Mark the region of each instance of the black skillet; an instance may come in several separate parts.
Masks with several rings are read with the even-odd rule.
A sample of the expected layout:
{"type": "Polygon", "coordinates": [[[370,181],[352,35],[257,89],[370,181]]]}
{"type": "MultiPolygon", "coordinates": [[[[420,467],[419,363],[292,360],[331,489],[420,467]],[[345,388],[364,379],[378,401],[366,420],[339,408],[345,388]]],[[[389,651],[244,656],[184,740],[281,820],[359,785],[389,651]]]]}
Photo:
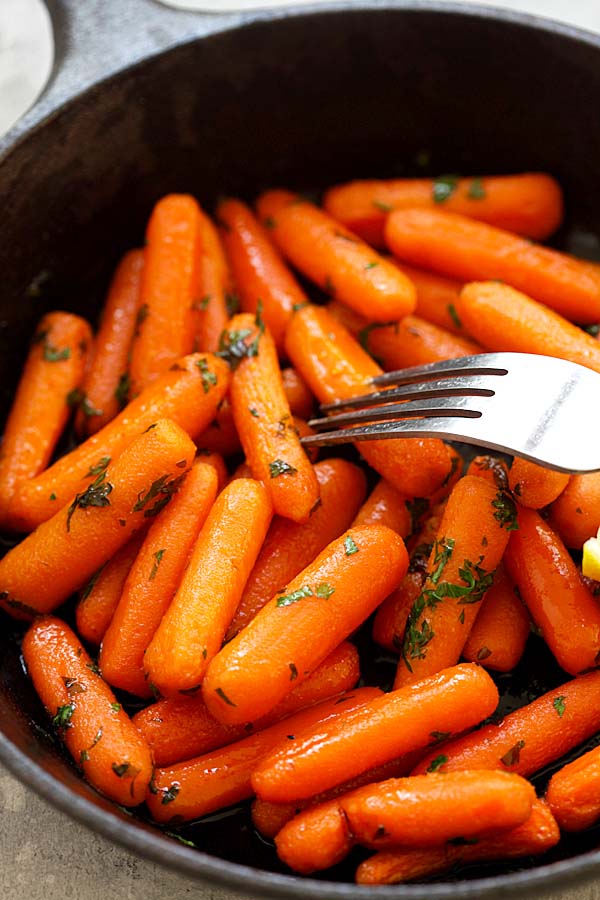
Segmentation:
{"type": "MultiPolygon", "coordinates": [[[[175,12],[145,0],[56,0],[50,5],[57,31],[59,65],[47,92],[0,146],[1,239],[0,244],[0,414],[5,414],[34,324],[45,310],[64,307],[94,318],[109,274],[122,251],[139,243],[151,205],[166,191],[190,191],[209,209],[220,192],[252,198],[262,187],[280,185],[310,190],[352,177],[451,172],[480,173],[545,169],[559,178],[568,198],[567,220],[556,245],[592,256],[597,253],[600,219],[597,162],[600,157],[600,39],[570,27],[509,12],[434,2],[364,2],[249,15],[207,16],[175,12]]],[[[357,857],[319,881],[287,875],[271,848],[254,835],[246,807],[180,831],[202,849],[187,848],[140,818],[125,814],[91,790],[47,734],[48,721],[23,672],[13,623],[4,618],[0,643],[0,760],[20,779],[83,824],[137,852],[189,876],[262,897],[425,900],[537,895],[600,874],[600,829],[566,840],[544,859],[470,868],[427,884],[366,889],[351,884],[357,857]]],[[[515,673],[498,679],[507,711],[565,679],[537,637],[532,637],[526,657],[515,673]]],[[[379,680],[390,676],[384,660],[375,672],[379,680]]]]}

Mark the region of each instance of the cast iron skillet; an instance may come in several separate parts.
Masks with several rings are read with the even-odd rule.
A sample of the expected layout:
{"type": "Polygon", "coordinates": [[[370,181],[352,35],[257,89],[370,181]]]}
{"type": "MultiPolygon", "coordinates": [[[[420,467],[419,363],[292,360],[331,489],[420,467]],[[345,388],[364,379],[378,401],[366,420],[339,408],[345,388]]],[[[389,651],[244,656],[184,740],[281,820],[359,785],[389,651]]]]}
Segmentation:
{"type": "MultiPolygon", "coordinates": [[[[428,172],[479,173],[543,169],[560,178],[570,205],[558,245],[592,256],[598,249],[593,233],[600,233],[600,210],[595,162],[600,156],[600,39],[570,27],[510,13],[432,2],[366,2],[262,14],[213,17],[174,12],[144,0],[54,0],[51,6],[58,32],[61,64],[47,93],[0,146],[0,194],[3,199],[0,250],[0,414],[5,414],[33,326],[47,308],[67,308],[94,318],[109,274],[121,252],[140,241],[151,205],[167,191],[190,191],[210,208],[218,192],[252,197],[263,187],[281,185],[310,189],[352,177],[428,172]]],[[[23,672],[11,622],[5,619],[0,642],[0,760],[20,779],[82,823],[134,851],[191,876],[264,897],[409,900],[538,894],[600,873],[599,829],[566,841],[544,860],[475,868],[427,884],[363,889],[351,884],[356,858],[323,880],[292,878],[252,832],[247,810],[235,811],[182,831],[206,852],[190,849],[106,801],[86,785],[47,734],[48,720],[23,672]]],[[[534,638],[517,673],[499,678],[506,712],[564,679],[538,639],[534,638]]],[[[385,662],[377,674],[385,679],[385,662]]]]}

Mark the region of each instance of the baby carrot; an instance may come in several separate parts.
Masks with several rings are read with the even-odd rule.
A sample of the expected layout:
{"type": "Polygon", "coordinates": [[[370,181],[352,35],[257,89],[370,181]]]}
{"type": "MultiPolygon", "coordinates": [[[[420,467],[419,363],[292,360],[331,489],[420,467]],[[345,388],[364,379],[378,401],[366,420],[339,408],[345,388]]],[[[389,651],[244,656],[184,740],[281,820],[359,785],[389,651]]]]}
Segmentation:
{"type": "Polygon", "coordinates": [[[237,199],[226,199],[217,207],[217,217],[222,229],[222,237],[235,280],[243,311],[255,314],[260,301],[262,305],[264,320],[279,350],[283,348],[285,330],[295,308],[307,302],[307,297],[272,243],[265,228],[256,218],[250,208],[237,199]]]}
{"type": "Polygon", "coordinates": [[[382,478],[377,483],[369,496],[359,510],[353,522],[353,527],[357,527],[374,524],[385,525],[393,530],[403,538],[407,537],[411,530],[411,517],[406,504],[406,498],[398,492],[394,486],[382,478]]]}
{"type": "Polygon", "coordinates": [[[296,370],[291,367],[287,367],[281,370],[282,380],[284,389],[292,414],[307,420],[310,418],[314,410],[315,402],[314,396],[304,381],[296,370]]]}
{"type": "Polygon", "coordinates": [[[275,802],[288,802],[306,798],[332,787],[376,766],[427,745],[442,733],[462,731],[479,723],[497,707],[498,691],[490,677],[481,667],[470,664],[462,664],[370,701],[361,709],[360,714],[350,713],[328,727],[327,734],[308,732],[290,748],[285,748],[265,758],[255,770],[251,780],[258,797],[275,802]]]}
{"type": "Polygon", "coordinates": [[[225,457],[238,453],[242,450],[231,407],[227,396],[221,402],[212,421],[202,432],[198,437],[196,443],[203,452],[217,453],[225,457]]]}
{"type": "Polygon", "coordinates": [[[76,429],[79,434],[87,436],[96,432],[106,425],[127,404],[129,393],[128,357],[135,329],[140,300],[140,294],[144,257],[144,250],[132,250],[125,255],[117,268],[109,289],[95,341],[90,365],[81,388],[82,396],[76,418],[76,429]]]}
{"type": "Polygon", "coordinates": [[[69,396],[79,388],[84,376],[87,352],[92,336],[90,327],[84,319],[68,313],[54,312],[44,316],[37,328],[5,427],[0,455],[0,519],[6,526],[8,507],[18,486],[39,474],[47,465],[70,414],[69,396]]]}
{"type": "Polygon", "coordinates": [[[463,286],[462,282],[451,279],[402,263],[400,268],[408,276],[415,286],[417,299],[415,310],[415,315],[454,334],[465,337],[466,333],[456,310],[456,300],[463,286]]]}
{"type": "Polygon", "coordinates": [[[235,365],[231,381],[230,399],[234,420],[247,461],[254,477],[263,483],[271,499],[276,513],[297,522],[306,522],[319,498],[318,483],[311,464],[302,447],[283,388],[277,353],[273,339],[261,320],[249,314],[239,314],[230,320],[224,342],[225,352],[230,351],[235,365]]]}
{"type": "Polygon", "coordinates": [[[91,469],[103,458],[109,457],[114,461],[138,435],[162,418],[170,419],[186,431],[192,439],[196,439],[212,418],[228,387],[229,373],[227,364],[214,356],[197,354],[182,358],[154,384],[133,401],[105,427],[56,462],[37,477],[22,485],[15,497],[10,510],[11,521],[18,530],[31,530],[54,514],[56,509],[72,499],[74,495],[88,487],[91,469]]]}
{"type": "Polygon", "coordinates": [[[392,652],[398,653],[402,650],[404,636],[409,615],[415,603],[421,594],[425,579],[424,565],[425,560],[420,557],[416,570],[412,570],[412,559],[407,573],[404,577],[399,587],[389,595],[379,607],[374,618],[372,634],[374,641],[392,652]]]}
{"type": "MultiPolygon", "coordinates": [[[[386,224],[386,240],[391,250],[400,260],[465,281],[501,280],[569,319],[583,323],[594,323],[600,319],[600,268],[553,249],[532,243],[507,231],[452,213],[439,210],[407,209],[391,213],[386,224]]],[[[470,330],[461,310],[457,308],[459,320],[470,330]]]]}
{"type": "Polygon", "coordinates": [[[465,286],[457,302],[457,309],[466,329],[487,350],[537,353],[568,360],[600,372],[600,342],[552,310],[547,308],[514,288],[495,282],[475,282],[465,286]]]}
{"type": "Polygon", "coordinates": [[[518,587],[520,595],[553,654],[562,668],[571,674],[576,674],[597,665],[600,657],[600,607],[590,591],[583,583],[576,566],[560,538],[536,511],[520,507],[518,514],[518,530],[513,533],[504,560],[507,571],[518,587]]]}
{"type": "Polygon", "coordinates": [[[229,307],[234,299],[231,274],[217,229],[209,217],[199,208],[198,213],[199,247],[198,268],[198,280],[193,305],[195,338],[198,349],[204,352],[216,352],[219,348],[220,337],[227,324],[230,315],[229,307]]]}
{"type": "Polygon", "coordinates": [[[217,721],[208,711],[201,694],[193,696],[176,696],[162,699],[137,713],[133,720],[149,744],[156,764],[162,766],[169,765],[204,754],[248,736],[249,732],[258,731],[302,709],[351,689],[355,686],[360,676],[358,654],[352,644],[345,641],[326,658],[322,664],[266,716],[256,722],[235,726],[226,726],[217,721]]]}
{"type": "Polygon", "coordinates": [[[593,735],[600,727],[600,672],[595,671],[567,682],[506,716],[499,724],[489,724],[471,733],[446,742],[428,753],[415,768],[414,774],[425,774],[434,761],[439,772],[489,768],[503,768],[526,777],[538,771],[593,735]]]}
{"type": "MultiPolygon", "coordinates": [[[[144,669],[150,682],[165,696],[198,688],[212,659],[219,651],[225,633],[232,619],[250,572],[256,560],[271,520],[272,506],[268,493],[262,484],[252,479],[235,479],[219,494],[193,547],[188,565],[171,604],[161,621],[145,653],[144,669]]],[[[247,716],[242,722],[252,721],[253,716],[247,716]]]]}
{"type": "Polygon", "coordinates": [[[381,692],[376,688],[361,688],[349,694],[336,697],[301,711],[259,732],[226,747],[167,768],[156,768],[152,785],[145,799],[151,814],[156,821],[164,823],[174,818],[178,821],[194,819],[252,796],[251,773],[262,758],[275,748],[298,740],[306,729],[315,728],[322,733],[336,720],[363,706],[381,692]]]}
{"type": "Polygon", "coordinates": [[[0,562],[0,600],[3,608],[35,615],[50,612],[81,586],[128,541],[132,534],[144,525],[145,521],[163,509],[179,486],[194,457],[195,446],[183,430],[169,420],[160,420],[155,426],[134,440],[113,465],[108,457],[98,460],[87,488],[10,551],[0,562]]]}
{"type": "Polygon", "coordinates": [[[35,688],[67,748],[88,781],[103,794],[123,806],[131,807],[142,803],[153,772],[150,749],[106,684],[96,672],[95,667],[78,638],[65,623],[55,617],[43,617],[33,623],[26,634],[22,646],[24,659],[35,688]]]}
{"type": "Polygon", "coordinates": [[[273,598],[242,631],[226,645],[210,664],[202,688],[205,700],[211,713],[226,724],[237,724],[256,719],[270,710],[298,683],[314,670],[339,643],[362,623],[401,579],[406,571],[408,560],[402,539],[388,527],[373,525],[350,530],[329,544],[321,554],[273,598]]]}
{"type": "Polygon", "coordinates": [[[470,863],[522,857],[544,853],[557,844],[560,838],[559,827],[547,806],[542,800],[534,800],[530,817],[521,825],[493,836],[485,837],[474,843],[468,844],[456,843],[438,847],[419,850],[398,848],[379,852],[359,865],[356,875],[357,884],[392,884],[429,877],[443,872],[456,866],[470,863]]]}
{"type": "Polygon", "coordinates": [[[486,479],[490,483],[496,486],[498,490],[506,491],[508,488],[508,468],[503,459],[490,455],[478,455],[472,459],[467,468],[466,474],[486,479]]]}
{"type": "Polygon", "coordinates": [[[144,539],[145,531],[140,530],[99,570],[93,575],[83,590],[76,611],[76,619],[77,631],[83,639],[97,646],[100,645],[114,615],[128,574],[135,560],[144,539]]]}
{"type": "Polygon", "coordinates": [[[567,547],[571,549],[581,549],[585,541],[591,536],[595,534],[600,526],[600,471],[588,474],[572,476],[566,488],[552,505],[550,512],[550,521],[553,527],[557,530],[567,547]]]}
{"type": "MultiPolygon", "coordinates": [[[[371,379],[383,372],[346,329],[324,308],[310,304],[294,314],[286,332],[286,351],[294,366],[300,373],[320,402],[330,402],[337,399],[345,399],[371,391],[371,379]]],[[[403,439],[364,442],[357,446],[365,460],[403,494],[409,497],[428,497],[444,484],[455,471],[457,453],[438,439],[403,439]]]]}
{"type": "Polygon", "coordinates": [[[137,326],[132,345],[130,366],[131,394],[134,397],[166,371],[175,360],[193,350],[194,336],[194,317],[192,306],[197,297],[200,249],[199,206],[191,196],[174,194],[163,197],[154,208],[147,229],[137,326]]]}
{"type": "Polygon", "coordinates": [[[480,610],[461,654],[467,661],[478,662],[486,668],[503,672],[511,671],[517,664],[523,654],[530,631],[530,620],[526,609],[516,593],[514,585],[505,572],[504,568],[501,564],[494,574],[493,583],[483,599],[480,610]]]}
{"type": "Polygon", "coordinates": [[[569,475],[546,468],[520,457],[515,457],[509,475],[509,487],[521,505],[529,508],[540,509],[552,503],[565,489],[570,479],[569,475]]]}
{"type": "Polygon", "coordinates": [[[288,822],[275,837],[275,843],[278,855],[287,866],[296,872],[306,875],[329,868],[341,862],[348,854],[356,842],[336,797],[302,811],[288,822]]]}
{"type": "Polygon", "coordinates": [[[449,497],[429,559],[425,584],[410,613],[395,682],[396,688],[456,664],[478,613],[480,601],[492,583],[492,574],[502,558],[509,539],[509,532],[516,524],[515,506],[511,498],[481,478],[466,475],[457,483],[449,497]]]}
{"type": "Polygon", "coordinates": [[[299,524],[281,517],[275,517],[245,587],[238,608],[226,634],[228,640],[245,627],[276,593],[279,588],[292,580],[322,552],[328,544],[349,528],[365,494],[366,482],[362,469],[345,460],[332,458],[316,464],[314,469],[319,485],[321,502],[307,522],[299,524]]]}
{"type": "Polygon", "coordinates": [[[442,176],[438,178],[421,178],[354,181],[330,188],[324,196],[324,206],[329,214],[369,242],[381,247],[384,242],[384,228],[386,216],[395,209],[440,207],[536,240],[546,239],[562,223],[563,201],[560,186],[554,178],[542,173],[525,173],[517,175],[474,177],[442,176]]]}
{"type": "Polygon", "coordinates": [[[198,461],[192,468],[181,488],[169,505],[151,526],[141,549],[127,577],[112,620],[104,636],[99,661],[103,677],[112,685],[142,697],[151,697],[151,691],[145,678],[143,667],[144,654],[173,598],[181,580],[191,550],[206,519],[217,494],[218,478],[215,467],[198,461]]]}
{"type": "Polygon", "coordinates": [[[327,293],[374,321],[386,322],[403,317],[414,310],[416,301],[415,290],[410,280],[395,266],[322,210],[298,196],[285,191],[272,190],[265,193],[258,199],[257,206],[262,221],[269,223],[271,235],[276,245],[289,261],[327,293]]]}
{"type": "Polygon", "coordinates": [[[545,798],[562,831],[572,832],[583,830],[592,826],[600,819],[600,748],[596,747],[559,769],[550,779],[545,798]]]}

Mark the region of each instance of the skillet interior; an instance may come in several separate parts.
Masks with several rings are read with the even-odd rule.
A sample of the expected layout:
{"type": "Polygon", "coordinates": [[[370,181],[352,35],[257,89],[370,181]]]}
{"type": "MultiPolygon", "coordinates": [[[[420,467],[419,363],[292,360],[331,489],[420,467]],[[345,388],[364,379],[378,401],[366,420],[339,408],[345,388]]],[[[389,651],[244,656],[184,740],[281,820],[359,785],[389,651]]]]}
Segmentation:
{"type": "MultiPolygon", "coordinates": [[[[49,308],[66,308],[95,318],[110,271],[123,250],[142,241],[144,224],[153,203],[168,191],[189,191],[210,209],[218,194],[238,194],[250,199],[264,186],[285,185],[309,191],[351,177],[450,172],[483,173],[542,169],[554,173],[564,186],[568,202],[567,220],[556,245],[588,255],[597,255],[600,215],[593,167],[600,151],[600,40],[582,39],[565,27],[532,28],[525,18],[426,7],[388,9],[379,4],[373,8],[269,18],[189,44],[140,64],[79,97],[18,145],[0,166],[0,189],[5,200],[0,258],[3,280],[0,295],[0,413],[5,415],[35,321],[49,308]]],[[[56,798],[81,818],[134,848],[195,875],[266,894],[309,896],[365,896],[354,887],[258,876],[251,883],[241,870],[216,864],[171,842],[163,849],[147,836],[155,831],[118,811],[88,788],[46,735],[47,720],[21,668],[12,623],[6,621],[0,641],[0,720],[6,736],[23,755],[0,743],[4,760],[45,794],[53,794],[53,776],[75,793],[56,798]],[[111,810],[112,826],[93,817],[100,810],[111,810]],[[44,771],[33,777],[30,760],[44,771]]],[[[247,810],[219,816],[181,832],[212,855],[272,872],[283,872],[271,848],[253,835],[247,810]]],[[[527,656],[515,674],[500,679],[512,708],[564,679],[538,639],[532,638],[527,656]]],[[[511,881],[382,890],[381,897],[491,896],[511,881]]],[[[544,862],[566,859],[599,846],[599,829],[563,842],[544,862]]],[[[514,866],[482,866],[459,873],[461,879],[479,879],[537,866],[533,859],[514,866]]],[[[515,881],[522,891],[546,878],[538,868],[515,881]]],[[[331,874],[332,879],[351,881],[357,856],[331,874]]],[[[600,867],[599,855],[570,868],[572,873],[600,867]]],[[[389,680],[389,665],[382,661],[376,677],[389,680]]],[[[549,878],[564,877],[561,865],[549,878]]]]}

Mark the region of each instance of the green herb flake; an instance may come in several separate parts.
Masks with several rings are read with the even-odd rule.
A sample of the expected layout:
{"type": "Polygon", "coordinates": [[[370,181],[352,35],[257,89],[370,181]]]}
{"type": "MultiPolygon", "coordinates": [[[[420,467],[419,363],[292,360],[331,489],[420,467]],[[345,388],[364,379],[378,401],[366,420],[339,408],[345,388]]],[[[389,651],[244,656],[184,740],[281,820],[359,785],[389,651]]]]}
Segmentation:
{"type": "Polygon", "coordinates": [[[444,765],[448,762],[448,758],[445,754],[440,754],[432,760],[426,770],[427,773],[432,773],[437,771],[444,765]]]}
{"type": "Polygon", "coordinates": [[[162,790],[162,794],[161,805],[166,805],[171,802],[175,800],[178,795],[180,791],[180,784],[177,782],[173,782],[170,787],[162,790]]]}
{"type": "Polygon", "coordinates": [[[355,542],[351,535],[347,535],[344,541],[345,555],[348,556],[355,554],[359,552],[359,548],[355,542]]]}
{"type": "Polygon", "coordinates": [[[45,339],[44,341],[43,356],[44,360],[53,363],[69,359],[71,356],[71,349],[68,347],[61,349],[56,348],[45,339]]]}
{"type": "Polygon", "coordinates": [[[298,675],[298,671],[296,665],[293,663],[289,663],[290,675],[290,681],[293,681],[297,679],[298,675]]]}
{"type": "Polygon", "coordinates": [[[208,307],[212,299],[211,295],[205,295],[193,304],[193,309],[200,311],[205,311],[208,307]]]}
{"type": "Polygon", "coordinates": [[[251,358],[258,355],[260,334],[255,337],[251,342],[247,343],[247,338],[252,335],[252,329],[248,328],[240,329],[227,330],[222,333],[219,340],[219,348],[216,355],[225,360],[233,371],[235,370],[242,360],[246,358],[251,358]]]}
{"type": "Polygon", "coordinates": [[[227,292],[225,295],[225,299],[226,309],[229,317],[231,317],[239,311],[240,307],[240,300],[238,296],[235,292],[227,292]]]}
{"type": "Polygon", "coordinates": [[[455,306],[452,302],[447,305],[447,310],[450,317],[452,321],[457,328],[463,328],[462,323],[459,317],[455,306]]]}
{"type": "Polygon", "coordinates": [[[329,599],[335,591],[327,582],[325,582],[318,585],[315,589],[315,595],[320,598],[325,599],[329,599]]]}
{"type": "Polygon", "coordinates": [[[492,651],[488,647],[484,646],[485,647],[481,647],[476,656],[477,661],[482,661],[486,659],[492,655],[492,651]]]}
{"type": "Polygon", "coordinates": [[[102,457],[99,462],[90,468],[84,477],[95,477],[101,474],[106,472],[107,468],[111,461],[111,457],[102,457]]]}
{"type": "Polygon", "coordinates": [[[278,458],[269,463],[269,469],[270,477],[273,478],[279,477],[283,475],[293,475],[297,473],[297,469],[283,460],[278,458]]]}
{"type": "Polygon", "coordinates": [[[120,712],[122,708],[121,704],[120,703],[115,701],[110,704],[112,710],[116,713],[120,712]]]}
{"type": "Polygon", "coordinates": [[[473,179],[471,183],[467,192],[467,198],[474,200],[480,200],[486,198],[486,191],[482,179],[478,177],[473,179]]]}
{"type": "Polygon", "coordinates": [[[299,311],[309,305],[307,302],[301,302],[293,304],[292,308],[292,312],[295,313],[299,311]]]}
{"type": "Polygon", "coordinates": [[[62,679],[69,695],[69,696],[76,695],[81,693],[85,693],[87,690],[86,686],[82,684],[75,679],[66,677],[62,679]]]}
{"type": "Polygon", "coordinates": [[[72,702],[58,707],[55,715],[52,720],[52,725],[60,731],[63,731],[72,726],[71,719],[75,710],[75,706],[72,702]]]}
{"type": "Polygon", "coordinates": [[[594,337],[598,337],[600,330],[600,324],[592,324],[586,325],[581,326],[583,331],[587,332],[589,334],[594,337]]]}
{"type": "Polygon", "coordinates": [[[212,386],[216,385],[218,381],[216,374],[210,371],[207,360],[205,359],[201,359],[196,362],[196,364],[201,374],[201,380],[204,393],[208,393],[212,386]]]}
{"type": "Polygon", "coordinates": [[[171,498],[179,489],[186,477],[187,473],[184,473],[174,478],[169,479],[169,475],[164,475],[155,480],[151,485],[147,492],[140,492],[138,499],[132,508],[132,512],[137,512],[144,511],[144,518],[154,517],[168,504],[171,498]],[[155,501],[152,506],[148,505],[155,501]]]}
{"type": "Polygon", "coordinates": [[[134,337],[138,337],[140,333],[141,327],[142,325],[148,317],[149,313],[149,307],[147,303],[143,303],[138,310],[136,317],[135,330],[134,337]]]}
{"type": "Polygon", "coordinates": [[[189,840],[178,834],[174,832],[168,831],[164,833],[176,840],[185,846],[192,848],[196,848],[197,846],[193,841],[189,840]]]}
{"type": "Polygon", "coordinates": [[[515,502],[509,494],[500,490],[491,504],[495,510],[494,517],[503,529],[505,527],[508,532],[518,530],[517,508],[515,502]]]}
{"type": "Polygon", "coordinates": [[[566,706],[565,703],[565,696],[558,696],[553,701],[553,705],[559,717],[562,718],[564,714],[566,706]]]}
{"type": "Polygon", "coordinates": [[[434,202],[440,204],[445,202],[452,196],[456,189],[458,184],[458,175],[443,175],[434,179],[432,185],[432,195],[434,202]]]}
{"type": "Polygon", "coordinates": [[[79,407],[84,397],[83,393],[80,389],[76,388],[70,391],[66,396],[66,402],[68,406],[72,408],[79,407]]]}
{"type": "Polygon", "coordinates": [[[225,693],[222,688],[219,687],[215,689],[216,694],[228,705],[234,707],[238,705],[232,701],[225,693]]]}
{"type": "Polygon", "coordinates": [[[122,410],[127,405],[131,388],[131,383],[129,373],[121,373],[117,386],[114,393],[114,396],[122,410]]]}
{"type": "Polygon", "coordinates": [[[112,766],[112,770],[117,777],[121,778],[125,776],[129,771],[131,766],[129,762],[119,763],[121,764],[113,763],[112,766]]]}
{"type": "Polygon", "coordinates": [[[277,599],[276,604],[277,607],[286,607],[304,598],[313,596],[313,590],[308,586],[304,586],[288,594],[281,596],[277,599]]]}
{"type": "Polygon", "coordinates": [[[166,551],[166,549],[164,548],[155,552],[153,555],[155,562],[154,562],[149,576],[149,580],[153,580],[156,576],[159,566],[166,551]]]}
{"type": "Polygon", "coordinates": [[[92,660],[86,664],[86,667],[94,674],[100,676],[101,674],[100,669],[98,665],[95,661],[92,660]]]}
{"type": "Polygon", "coordinates": [[[520,760],[520,752],[525,746],[525,740],[519,740],[516,744],[507,751],[499,760],[507,767],[511,767],[517,764],[520,760]]]}
{"type": "Polygon", "coordinates": [[[82,750],[80,754],[80,765],[84,762],[89,760],[89,753],[98,743],[102,737],[103,732],[101,727],[97,733],[92,743],[89,748],[82,750]]]}
{"type": "Polygon", "coordinates": [[[374,261],[365,265],[365,270],[369,270],[374,268],[378,266],[379,264],[378,262],[374,261]]]}
{"type": "Polygon", "coordinates": [[[56,501],[57,497],[55,493],[53,492],[52,492],[49,497],[49,500],[52,501],[56,501]]]}
{"type": "Polygon", "coordinates": [[[253,407],[248,407],[248,409],[251,415],[256,418],[260,418],[260,415],[257,409],[253,407]]]}
{"type": "Polygon", "coordinates": [[[393,210],[393,206],[385,202],[375,199],[372,201],[372,205],[379,211],[384,213],[388,213],[393,210]]]}
{"type": "Polygon", "coordinates": [[[451,733],[452,732],[448,732],[438,731],[435,730],[429,733],[435,743],[439,743],[446,740],[450,737],[451,733]]]}
{"type": "Polygon", "coordinates": [[[84,492],[77,494],[67,512],[66,529],[69,533],[71,520],[77,508],[84,509],[91,507],[105,507],[110,505],[109,495],[113,489],[113,485],[106,481],[106,470],[99,473],[95,479],[84,492]]]}

